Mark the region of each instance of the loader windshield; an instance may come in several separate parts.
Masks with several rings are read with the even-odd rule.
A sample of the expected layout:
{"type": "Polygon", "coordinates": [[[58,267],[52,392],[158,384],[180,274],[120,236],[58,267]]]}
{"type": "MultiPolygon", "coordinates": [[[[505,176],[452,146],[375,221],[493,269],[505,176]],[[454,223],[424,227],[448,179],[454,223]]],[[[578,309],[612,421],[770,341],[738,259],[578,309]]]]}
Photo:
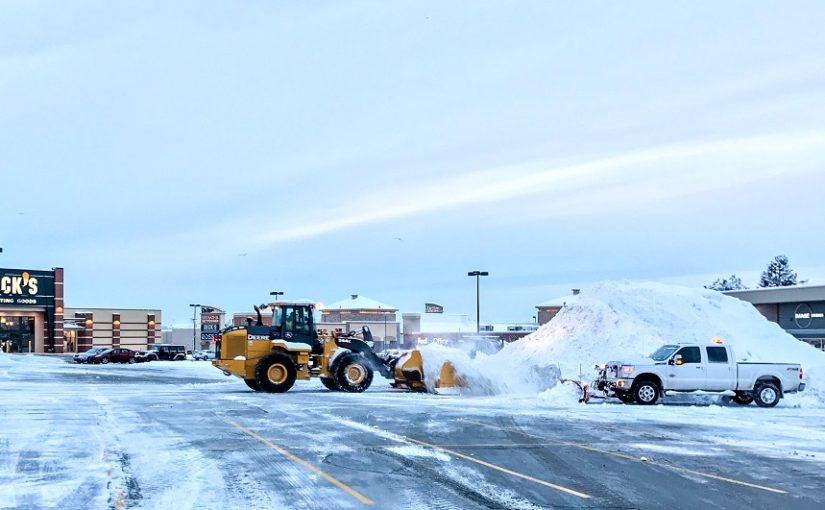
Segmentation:
{"type": "Polygon", "coordinates": [[[664,361],[680,346],[676,345],[664,345],[654,352],[650,357],[655,361],[664,361]]]}

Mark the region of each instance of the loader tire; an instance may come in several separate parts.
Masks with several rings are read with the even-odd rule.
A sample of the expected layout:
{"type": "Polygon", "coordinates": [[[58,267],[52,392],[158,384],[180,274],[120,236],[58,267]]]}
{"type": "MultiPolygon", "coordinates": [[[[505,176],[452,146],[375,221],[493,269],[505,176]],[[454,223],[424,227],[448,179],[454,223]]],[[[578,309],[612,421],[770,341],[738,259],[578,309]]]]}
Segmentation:
{"type": "Polygon", "coordinates": [[[244,381],[249,388],[257,392],[261,391],[261,390],[257,383],[254,379],[244,379],[244,381]]]}
{"type": "Polygon", "coordinates": [[[332,391],[341,391],[337,384],[336,384],[334,379],[331,378],[321,377],[321,381],[324,387],[332,391]]]}
{"type": "Polygon", "coordinates": [[[776,406],[781,398],[781,392],[776,384],[769,382],[758,384],[754,390],[754,400],[758,406],[767,408],[776,406]]]}
{"type": "Polygon", "coordinates": [[[730,399],[737,404],[742,405],[748,405],[754,401],[753,396],[745,393],[738,393],[730,399]]]}
{"type": "Polygon", "coordinates": [[[279,393],[288,391],[294,385],[297,375],[297,370],[293,361],[287,354],[279,352],[273,352],[263,357],[257,364],[255,368],[255,380],[261,391],[269,393],[279,393]]]}
{"type": "Polygon", "coordinates": [[[635,402],[641,405],[654,405],[658,400],[660,396],[660,391],[658,386],[654,381],[648,380],[639,382],[633,386],[632,394],[635,402]]]}
{"type": "Polygon", "coordinates": [[[354,393],[359,393],[365,391],[371,384],[373,377],[373,371],[364,357],[353,352],[341,355],[337,360],[333,369],[333,378],[338,388],[342,391],[354,393]]]}

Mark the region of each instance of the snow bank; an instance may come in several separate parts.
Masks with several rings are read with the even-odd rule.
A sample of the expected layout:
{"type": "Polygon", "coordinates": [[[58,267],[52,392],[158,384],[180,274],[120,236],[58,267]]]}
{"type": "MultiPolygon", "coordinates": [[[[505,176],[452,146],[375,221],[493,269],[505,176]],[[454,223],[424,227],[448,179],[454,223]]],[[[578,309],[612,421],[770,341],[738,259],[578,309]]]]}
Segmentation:
{"type": "Polygon", "coordinates": [[[592,364],[646,357],[662,344],[682,342],[708,343],[715,338],[721,338],[733,348],[738,361],[751,361],[800,363],[809,375],[806,403],[817,402],[825,406],[825,353],[789,335],[776,324],[765,319],[751,304],[715,291],[652,283],[607,282],[583,290],[577,303],[565,307],[556,317],[533,334],[507,345],[497,354],[470,359],[466,354],[451,354],[456,350],[447,348],[423,350],[427,382],[432,384],[442,361],[450,359],[471,384],[478,381],[485,393],[539,393],[555,385],[553,367],[557,365],[565,378],[578,378],[581,370],[585,380],[595,377],[592,364]]]}
{"type": "Polygon", "coordinates": [[[457,373],[465,382],[465,387],[461,389],[463,394],[486,395],[507,393],[520,394],[528,393],[533,394],[552,387],[559,381],[559,368],[554,360],[535,359],[525,360],[512,356],[504,356],[500,353],[489,355],[480,352],[473,357],[466,351],[435,344],[419,347],[424,361],[424,380],[430,390],[438,392],[434,385],[439,376],[442,365],[448,361],[454,365],[457,373]]]}

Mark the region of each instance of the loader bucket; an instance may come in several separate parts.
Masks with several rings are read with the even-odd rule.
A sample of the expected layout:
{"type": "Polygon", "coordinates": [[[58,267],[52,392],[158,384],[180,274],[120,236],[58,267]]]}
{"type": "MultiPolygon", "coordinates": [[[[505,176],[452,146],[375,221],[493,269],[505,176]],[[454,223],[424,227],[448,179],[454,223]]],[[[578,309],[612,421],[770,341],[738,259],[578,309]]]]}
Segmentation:
{"type": "Polygon", "coordinates": [[[442,364],[439,377],[434,384],[438,394],[458,394],[462,388],[466,386],[465,382],[456,372],[455,366],[450,362],[448,361],[442,364]]]}
{"type": "Polygon", "coordinates": [[[414,350],[403,354],[398,360],[395,365],[394,372],[394,381],[391,385],[397,388],[404,388],[416,391],[427,391],[424,379],[423,360],[419,351],[414,350]]]}

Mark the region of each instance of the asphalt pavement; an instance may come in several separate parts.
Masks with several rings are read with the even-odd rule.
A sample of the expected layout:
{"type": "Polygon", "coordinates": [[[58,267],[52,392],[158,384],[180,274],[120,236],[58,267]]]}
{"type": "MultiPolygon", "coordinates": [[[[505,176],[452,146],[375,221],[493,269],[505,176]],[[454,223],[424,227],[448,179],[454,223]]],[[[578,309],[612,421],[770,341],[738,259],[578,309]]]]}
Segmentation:
{"type": "Polygon", "coordinates": [[[288,394],[254,394],[240,380],[218,377],[201,362],[161,363],[147,365],[82,367],[60,364],[21,378],[12,370],[0,383],[0,389],[9,397],[0,417],[7,424],[0,436],[6,447],[0,453],[0,508],[289,508],[312,509],[351,508],[399,509],[621,508],[678,509],[715,508],[744,509],[825,508],[823,465],[820,459],[801,460],[740,445],[709,440],[718,432],[707,424],[577,420],[575,413],[507,406],[498,401],[468,401],[461,398],[411,394],[379,387],[359,395],[328,392],[316,383],[298,383],[288,394]]]}

